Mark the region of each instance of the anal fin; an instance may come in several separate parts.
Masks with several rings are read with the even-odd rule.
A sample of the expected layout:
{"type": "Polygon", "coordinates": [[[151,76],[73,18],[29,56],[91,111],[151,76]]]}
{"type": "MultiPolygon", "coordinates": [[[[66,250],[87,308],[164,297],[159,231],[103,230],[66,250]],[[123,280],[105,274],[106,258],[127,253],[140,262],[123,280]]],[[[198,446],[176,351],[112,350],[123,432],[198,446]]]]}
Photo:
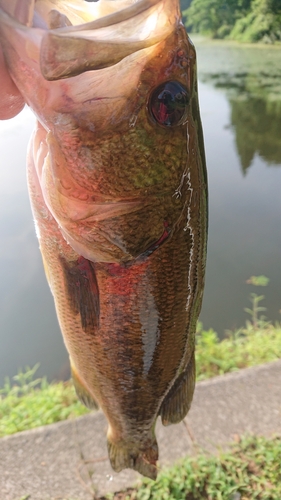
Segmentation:
{"type": "Polygon", "coordinates": [[[196,372],[195,367],[195,354],[193,353],[185,371],[181,373],[165,398],[161,406],[159,414],[161,415],[162,423],[165,426],[178,423],[182,421],[188,412],[190,408],[193,396],[195,385],[196,372]]]}

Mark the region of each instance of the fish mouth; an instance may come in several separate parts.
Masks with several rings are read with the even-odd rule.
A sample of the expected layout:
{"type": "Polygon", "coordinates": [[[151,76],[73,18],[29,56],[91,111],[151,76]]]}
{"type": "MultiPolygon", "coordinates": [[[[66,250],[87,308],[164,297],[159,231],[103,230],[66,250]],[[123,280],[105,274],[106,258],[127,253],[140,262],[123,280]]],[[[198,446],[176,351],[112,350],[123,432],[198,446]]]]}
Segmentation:
{"type": "Polygon", "coordinates": [[[25,32],[27,39],[31,37],[40,48],[40,65],[42,74],[47,81],[58,80],[78,75],[86,71],[100,69],[114,65],[129,55],[146,48],[152,47],[168,37],[180,21],[180,14],[177,0],[140,0],[136,2],[132,0],[102,0],[92,3],[81,0],[72,0],[70,4],[64,5],[63,0],[13,0],[0,0],[0,23],[4,26],[25,32]]]}

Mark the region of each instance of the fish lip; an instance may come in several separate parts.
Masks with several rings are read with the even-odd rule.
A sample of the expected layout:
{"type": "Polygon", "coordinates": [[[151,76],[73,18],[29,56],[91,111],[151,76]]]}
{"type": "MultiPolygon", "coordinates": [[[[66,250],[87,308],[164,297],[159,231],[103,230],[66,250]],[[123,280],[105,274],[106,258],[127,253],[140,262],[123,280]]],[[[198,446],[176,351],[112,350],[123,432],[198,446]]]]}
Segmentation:
{"type": "Polygon", "coordinates": [[[87,71],[104,69],[117,64],[127,57],[142,50],[156,46],[170,35],[180,20],[178,9],[176,4],[177,0],[140,0],[130,6],[108,15],[99,18],[89,23],[79,25],[58,27],[52,30],[45,30],[42,40],[40,51],[40,66],[43,77],[48,81],[59,80],[79,75],[87,71]],[[134,20],[144,16],[141,23],[134,20]],[[171,4],[173,5],[174,15],[170,12],[171,4]],[[123,27],[120,32],[115,26],[123,27]],[[112,34],[112,30],[117,30],[116,34],[112,34]]]}
{"type": "MultiPolygon", "coordinates": [[[[169,36],[181,21],[178,0],[139,0],[129,6],[110,14],[104,15],[100,12],[95,13],[102,16],[87,23],[77,24],[49,29],[47,25],[38,27],[31,24],[26,24],[11,15],[0,6],[0,24],[4,26],[3,36],[7,38],[7,29],[12,31],[12,38],[18,30],[26,44],[27,49],[31,54],[31,46],[33,51],[33,58],[39,66],[42,76],[48,81],[54,81],[77,76],[85,72],[107,68],[116,65],[126,58],[143,50],[149,51],[169,36]],[[112,31],[116,31],[116,35],[112,36],[112,31]],[[135,19],[140,18],[135,25],[135,19]]],[[[33,17],[36,12],[36,4],[34,4],[33,17]]]]}

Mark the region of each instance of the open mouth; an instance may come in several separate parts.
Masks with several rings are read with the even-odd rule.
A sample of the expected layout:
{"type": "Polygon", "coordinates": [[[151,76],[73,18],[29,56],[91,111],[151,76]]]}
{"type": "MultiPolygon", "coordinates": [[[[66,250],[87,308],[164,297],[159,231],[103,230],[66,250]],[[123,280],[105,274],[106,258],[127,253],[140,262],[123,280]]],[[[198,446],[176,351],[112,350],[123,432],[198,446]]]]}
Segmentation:
{"type": "Polygon", "coordinates": [[[0,0],[0,22],[5,26],[16,29],[35,30],[40,39],[40,58],[41,72],[46,80],[56,80],[77,75],[90,70],[100,69],[114,65],[127,56],[135,52],[155,45],[170,35],[179,19],[178,4],[175,0],[140,0],[135,3],[131,0],[101,0],[91,3],[84,0],[73,0],[69,3],[50,0],[16,0],[12,2],[8,0],[0,0]]]}

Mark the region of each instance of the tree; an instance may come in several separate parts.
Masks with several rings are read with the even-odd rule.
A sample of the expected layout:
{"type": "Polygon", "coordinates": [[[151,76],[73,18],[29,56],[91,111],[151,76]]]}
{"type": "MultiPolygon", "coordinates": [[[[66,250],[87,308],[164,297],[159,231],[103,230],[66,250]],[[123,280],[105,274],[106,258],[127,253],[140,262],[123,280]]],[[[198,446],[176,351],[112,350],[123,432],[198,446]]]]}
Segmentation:
{"type": "MultiPolygon", "coordinates": [[[[273,42],[277,40],[281,40],[281,0],[192,0],[189,8],[183,12],[187,28],[191,31],[199,32],[217,38],[223,38],[227,37],[244,41],[256,42],[260,40],[267,42],[273,42]]],[[[183,4],[190,0],[182,0],[183,4]]]]}
{"type": "Polygon", "coordinates": [[[252,0],[251,9],[247,16],[237,21],[229,37],[242,41],[249,42],[256,42],[260,40],[267,42],[273,42],[277,40],[281,40],[281,0],[252,0]]]}
{"type": "Polygon", "coordinates": [[[187,27],[191,28],[193,31],[208,34],[214,37],[222,38],[230,33],[237,19],[245,14],[249,8],[252,0],[193,0],[189,9],[184,12],[187,27]]]}

